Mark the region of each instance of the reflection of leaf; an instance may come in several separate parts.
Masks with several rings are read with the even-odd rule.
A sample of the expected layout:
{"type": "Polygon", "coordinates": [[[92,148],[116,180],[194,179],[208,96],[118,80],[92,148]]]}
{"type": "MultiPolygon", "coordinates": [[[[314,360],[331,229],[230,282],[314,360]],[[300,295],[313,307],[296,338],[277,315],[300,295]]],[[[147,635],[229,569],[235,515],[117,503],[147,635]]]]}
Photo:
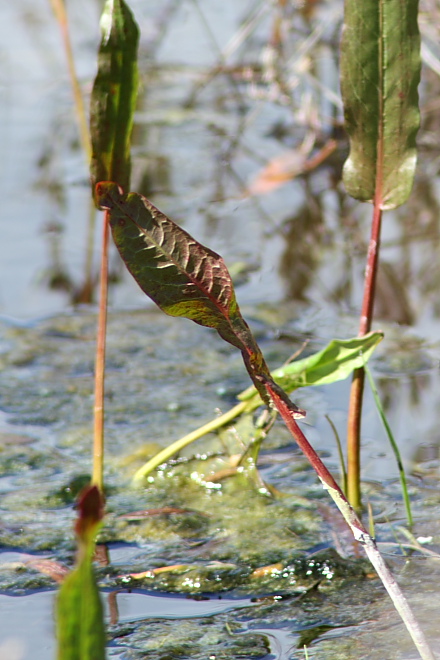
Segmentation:
{"type": "Polygon", "coordinates": [[[310,148],[305,149],[302,144],[299,149],[289,151],[272,159],[257,175],[250,185],[247,192],[251,195],[265,194],[271,192],[287,182],[304,173],[309,172],[316,168],[328,157],[335,151],[338,143],[334,140],[330,140],[314,155],[309,158],[310,148]]]}
{"type": "Polygon", "coordinates": [[[343,180],[350,195],[364,201],[371,201],[376,197],[382,208],[392,208],[405,202],[411,190],[416,160],[416,135],[419,125],[418,97],[417,88],[420,78],[420,40],[417,22],[418,0],[346,0],[343,35],[341,47],[341,87],[347,131],[350,138],[350,155],[344,167],[343,180]]]}
{"type": "Polygon", "coordinates": [[[77,564],[70,574],[66,577],[59,591],[57,599],[57,617],[58,660],[105,660],[105,651],[106,639],[102,604],[93,569],[92,560],[95,547],[95,538],[99,528],[103,513],[103,503],[98,487],[94,486],[86,489],[80,498],[78,506],[79,510],[79,516],[76,526],[79,547],[77,564]]]}
{"type": "MultiPolygon", "coordinates": [[[[287,392],[291,392],[300,387],[312,386],[328,384],[347,378],[355,369],[361,367],[367,362],[378,343],[382,340],[383,336],[382,332],[372,332],[364,336],[345,340],[333,340],[322,350],[308,357],[294,361],[285,366],[273,371],[272,376],[277,383],[287,392]]],[[[240,394],[239,399],[243,401],[250,401],[247,410],[251,410],[262,404],[255,390],[252,386],[240,394]]]]}
{"type": "Polygon", "coordinates": [[[139,30],[128,7],[123,0],[107,0],[101,19],[102,38],[98,56],[98,70],[91,97],[90,122],[92,145],[91,175],[92,185],[103,180],[115,180],[125,188],[129,188],[130,168],[130,140],[138,86],[137,53],[139,30]]]}

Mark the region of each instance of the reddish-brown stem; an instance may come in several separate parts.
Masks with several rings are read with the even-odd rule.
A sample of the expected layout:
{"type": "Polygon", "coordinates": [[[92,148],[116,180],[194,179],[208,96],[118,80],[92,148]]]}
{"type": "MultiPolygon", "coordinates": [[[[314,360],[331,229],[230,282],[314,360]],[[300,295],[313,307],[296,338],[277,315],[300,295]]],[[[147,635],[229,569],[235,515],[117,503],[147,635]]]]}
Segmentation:
{"type": "Polygon", "coordinates": [[[377,572],[407,628],[423,660],[435,660],[434,656],[422,631],[397,583],[377,549],[375,541],[369,534],[330,473],[312,447],[300,429],[293,416],[296,412],[296,407],[291,405],[288,397],[269,381],[263,379],[264,385],[266,390],[295,440],[315,470],[348,524],[355,538],[359,541],[377,572]]]}
{"type": "Polygon", "coordinates": [[[375,287],[379,255],[382,214],[382,210],[378,201],[376,201],[374,206],[372,226],[370,240],[367,257],[367,262],[364,283],[364,295],[361,314],[359,332],[360,336],[364,335],[371,330],[374,303],[375,287]]]}
{"type": "Polygon", "coordinates": [[[107,316],[108,278],[108,255],[109,233],[109,212],[105,210],[102,241],[99,306],[97,338],[95,369],[95,393],[94,416],[93,462],[92,483],[97,485],[102,492],[103,486],[103,465],[104,443],[104,384],[107,316]]]}
{"type": "Polygon", "coordinates": [[[288,397],[282,397],[270,381],[264,381],[265,388],[286,425],[300,448],[322,481],[329,487],[337,491],[341,498],[346,499],[337,483],[303,433],[295,420],[294,415],[297,409],[296,406],[289,405],[288,397]]]}
{"type": "MultiPolygon", "coordinates": [[[[364,371],[362,367],[354,371],[350,394],[348,416],[347,439],[347,474],[348,498],[352,506],[358,511],[361,507],[360,476],[360,435],[364,380],[364,371]]],[[[382,210],[378,199],[376,199],[374,208],[371,234],[367,257],[364,285],[364,294],[360,319],[359,336],[366,334],[371,330],[374,303],[375,287],[379,255],[382,210]]]]}

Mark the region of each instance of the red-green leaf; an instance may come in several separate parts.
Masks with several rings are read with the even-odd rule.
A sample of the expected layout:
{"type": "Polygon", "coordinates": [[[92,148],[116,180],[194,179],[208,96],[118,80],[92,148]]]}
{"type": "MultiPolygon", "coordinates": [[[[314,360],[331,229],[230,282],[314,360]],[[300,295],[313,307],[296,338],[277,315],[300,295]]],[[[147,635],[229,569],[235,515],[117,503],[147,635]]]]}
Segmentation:
{"type": "Polygon", "coordinates": [[[77,506],[79,515],[75,525],[75,531],[78,537],[80,544],[91,544],[90,538],[94,539],[104,514],[104,500],[102,494],[97,486],[91,486],[86,488],[80,493],[77,506]]]}
{"type": "Polygon", "coordinates": [[[110,222],[114,241],[127,267],[143,291],[166,313],[172,316],[188,318],[203,326],[215,328],[224,339],[242,350],[253,340],[247,325],[241,316],[236,300],[232,281],[223,259],[216,253],[202,245],[151,204],[147,199],[136,193],[124,194],[115,183],[103,182],[96,186],[96,197],[100,207],[110,210],[110,222]]]}
{"type": "MultiPolygon", "coordinates": [[[[151,204],[147,199],[136,193],[124,194],[117,184],[110,182],[102,182],[96,185],[96,198],[100,207],[109,210],[113,239],[127,267],[143,291],[168,315],[186,317],[201,325],[215,328],[222,338],[241,350],[246,367],[255,386],[265,402],[270,403],[263,383],[265,379],[273,383],[269,370],[249,328],[240,313],[231,278],[222,258],[216,253],[202,245],[151,204]]],[[[303,416],[304,412],[297,409],[298,415],[303,416]]]]}

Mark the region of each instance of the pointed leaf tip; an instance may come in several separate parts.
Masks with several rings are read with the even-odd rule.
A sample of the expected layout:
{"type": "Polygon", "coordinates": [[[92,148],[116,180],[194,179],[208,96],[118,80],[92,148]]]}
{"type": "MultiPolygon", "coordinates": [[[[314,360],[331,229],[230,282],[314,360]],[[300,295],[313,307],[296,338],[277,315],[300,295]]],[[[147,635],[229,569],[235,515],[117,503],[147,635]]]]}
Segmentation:
{"type": "Polygon", "coordinates": [[[75,530],[79,538],[85,540],[89,534],[95,531],[97,526],[103,518],[104,514],[104,498],[97,485],[89,486],[80,493],[77,506],[79,515],[75,525],[75,530]]]}

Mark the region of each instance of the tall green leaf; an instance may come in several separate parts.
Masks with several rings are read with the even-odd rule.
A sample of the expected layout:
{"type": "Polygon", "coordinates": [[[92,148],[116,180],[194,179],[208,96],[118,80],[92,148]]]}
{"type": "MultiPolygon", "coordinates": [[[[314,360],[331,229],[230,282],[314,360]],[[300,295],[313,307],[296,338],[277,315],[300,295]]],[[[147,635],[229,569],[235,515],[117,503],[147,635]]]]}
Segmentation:
{"type": "Polygon", "coordinates": [[[103,608],[93,569],[92,560],[95,547],[95,538],[98,531],[103,514],[103,502],[99,490],[95,485],[86,489],[80,497],[78,505],[79,515],[76,525],[76,530],[78,542],[78,556],[76,566],[65,579],[58,594],[56,612],[58,648],[57,660],[105,660],[106,636],[105,632],[103,608]]]}
{"type": "Polygon", "coordinates": [[[90,123],[92,146],[91,175],[93,190],[96,182],[110,180],[116,181],[124,188],[129,189],[130,171],[130,142],[138,85],[137,51],[139,38],[139,30],[130,10],[123,0],[106,0],[101,19],[102,37],[98,55],[98,70],[91,97],[90,123]]]}
{"type": "Polygon", "coordinates": [[[418,0],[345,0],[345,10],[343,34],[341,45],[341,86],[346,126],[350,139],[350,155],[344,166],[343,181],[349,194],[362,201],[373,201],[375,196],[382,209],[393,208],[405,202],[411,191],[416,161],[416,135],[419,125],[418,94],[417,89],[420,78],[420,39],[417,22],[418,0]]]}

